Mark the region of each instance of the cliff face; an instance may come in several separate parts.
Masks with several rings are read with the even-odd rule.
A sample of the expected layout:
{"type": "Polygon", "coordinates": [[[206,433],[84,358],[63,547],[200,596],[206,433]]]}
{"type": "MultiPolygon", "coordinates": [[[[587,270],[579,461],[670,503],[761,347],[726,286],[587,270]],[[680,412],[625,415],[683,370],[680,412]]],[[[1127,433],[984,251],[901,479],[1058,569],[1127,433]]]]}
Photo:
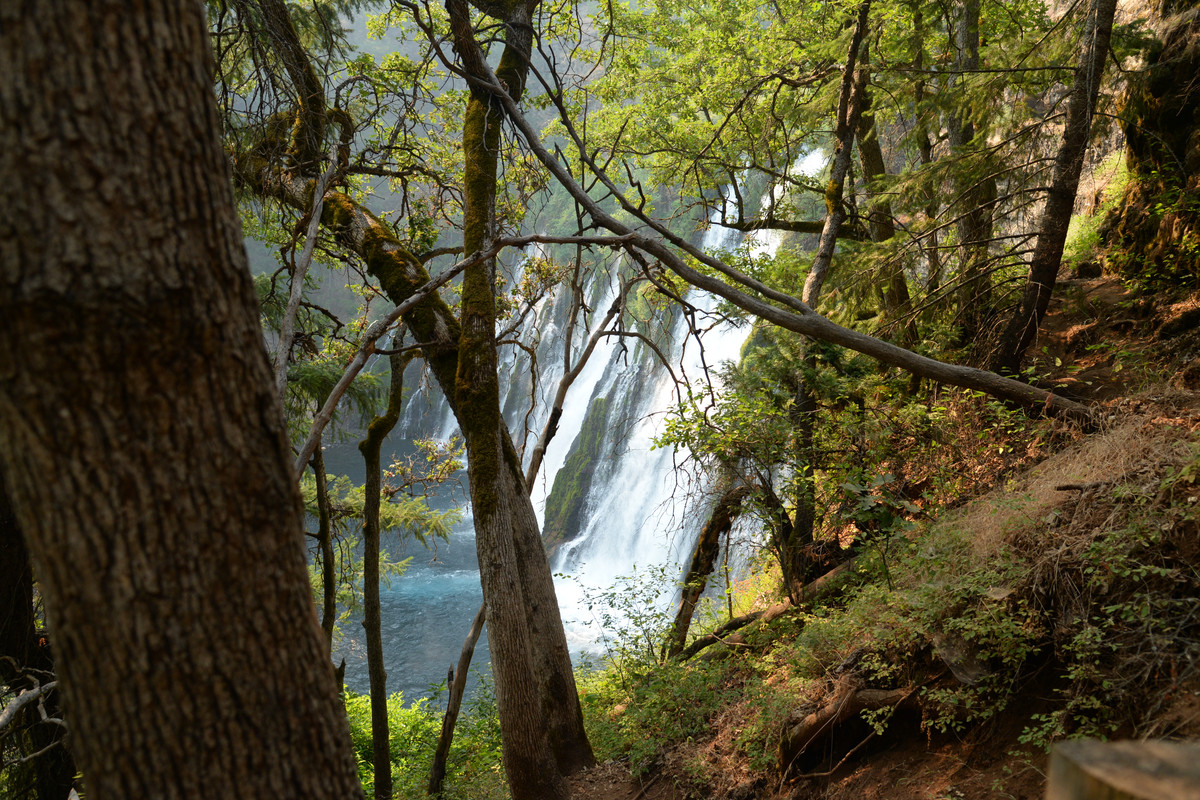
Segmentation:
{"type": "Polygon", "coordinates": [[[1200,65],[1200,6],[1193,0],[1171,3],[1166,11],[1179,11],[1163,21],[1161,41],[1150,49],[1146,71],[1131,83],[1124,108],[1127,159],[1131,180],[1125,194],[1106,224],[1105,238],[1113,253],[1109,263],[1124,277],[1147,286],[1194,288],[1200,284],[1200,65]]]}
{"type": "Polygon", "coordinates": [[[549,548],[553,548],[574,538],[581,530],[596,467],[603,456],[608,420],[607,398],[597,397],[592,402],[582,427],[572,446],[563,466],[554,477],[553,486],[546,500],[543,538],[549,548]]]}

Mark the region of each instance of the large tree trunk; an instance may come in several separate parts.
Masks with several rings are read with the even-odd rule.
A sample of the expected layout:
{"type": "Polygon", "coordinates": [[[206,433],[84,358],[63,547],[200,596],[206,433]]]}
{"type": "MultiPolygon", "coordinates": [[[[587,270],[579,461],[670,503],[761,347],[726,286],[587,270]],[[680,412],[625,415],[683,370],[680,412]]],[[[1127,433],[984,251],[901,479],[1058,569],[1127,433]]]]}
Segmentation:
{"type": "Polygon", "coordinates": [[[91,798],[319,798],[362,797],[345,720],[311,598],[302,543],[302,511],[259,325],[217,124],[202,8],[193,2],[146,2],[133,13],[121,3],[60,2],[0,4],[0,206],[12,210],[0,224],[0,459],[16,516],[33,556],[46,605],[75,753],[91,798]]]}
{"type": "Polygon", "coordinates": [[[1084,158],[1090,137],[1091,125],[1103,70],[1108,56],[1116,0],[1091,0],[1083,35],[1083,46],[1067,111],[1063,138],[1055,158],[1053,174],[1026,283],[1019,306],[1003,332],[1000,344],[991,361],[991,368],[1013,374],[1018,372],[1023,354],[1034,341],[1054,290],[1070,220],[1073,210],[1084,158]]]}
{"type": "MultiPolygon", "coordinates": [[[[501,416],[496,353],[495,258],[490,258],[464,272],[456,392],[459,419],[468,451],[468,467],[497,698],[505,744],[505,763],[514,797],[566,797],[567,789],[561,778],[595,762],[583,723],[551,573],[517,455],[501,416]],[[549,747],[550,766],[541,765],[543,747],[549,747]]],[[[464,252],[469,255],[488,248],[496,234],[495,205],[503,112],[487,90],[471,89],[464,121],[464,252]]],[[[523,93],[532,45],[532,12],[537,2],[512,2],[507,6],[506,44],[496,73],[516,100],[523,93]]],[[[450,0],[447,4],[457,50],[469,72],[475,72],[478,51],[465,2],[450,0]]]]}
{"type": "MultiPolygon", "coordinates": [[[[626,295],[635,282],[625,280],[605,316],[595,327],[582,351],[572,365],[571,360],[573,326],[569,326],[564,342],[564,373],[559,382],[543,429],[531,453],[525,475],[526,488],[532,487],[538,475],[547,447],[556,435],[567,393],[594,352],[599,341],[604,337],[607,327],[624,308],[626,295]]],[[[486,607],[481,606],[474,619],[464,642],[456,671],[452,670],[442,728],[431,769],[427,789],[429,795],[436,796],[441,793],[446,771],[446,762],[453,739],[454,731],[465,689],[467,672],[473,658],[474,650],[485,621],[486,607]]],[[[577,291],[576,312],[583,302],[577,291]]]]}

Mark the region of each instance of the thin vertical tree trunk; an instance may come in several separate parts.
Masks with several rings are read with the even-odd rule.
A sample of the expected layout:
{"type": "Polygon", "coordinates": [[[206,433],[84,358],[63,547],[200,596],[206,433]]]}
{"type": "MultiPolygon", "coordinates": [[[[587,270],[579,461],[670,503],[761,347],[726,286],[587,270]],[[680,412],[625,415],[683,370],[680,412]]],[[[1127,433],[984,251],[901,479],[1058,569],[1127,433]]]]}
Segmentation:
{"type": "Polygon", "coordinates": [[[319,231],[321,215],[326,187],[337,169],[336,152],[331,154],[330,165],[318,180],[314,192],[313,207],[309,214],[304,243],[298,259],[293,258],[293,270],[290,283],[288,301],[281,324],[275,359],[276,384],[281,406],[285,405],[288,366],[295,334],[295,322],[304,292],[305,279],[311,264],[319,231]]]}
{"type": "Polygon", "coordinates": [[[56,653],[56,669],[88,798],[353,798],[362,796],[344,714],[313,605],[304,555],[302,507],[259,323],[213,97],[204,10],[197,3],[147,0],[133,13],[121,2],[0,3],[0,207],[21,211],[0,219],[0,460],[12,506],[35,563],[56,653]]]}
{"type": "Polygon", "coordinates": [[[1100,84],[1109,50],[1116,0],[1091,0],[1084,28],[1081,53],[1067,109],[1063,138],[1056,155],[1052,178],[1027,279],[1019,306],[1007,325],[990,365],[996,371],[1017,374],[1023,354],[1034,341],[1054,290],[1089,139],[1100,84]]]}
{"type": "MultiPolygon", "coordinates": [[[[558,606],[538,526],[520,470],[520,461],[501,417],[496,353],[495,258],[464,271],[455,395],[468,455],[468,470],[504,748],[506,769],[514,799],[566,797],[568,790],[562,777],[595,762],[584,730],[558,606]]],[[[470,254],[486,248],[494,237],[500,134],[505,116],[488,91],[472,88],[464,120],[464,253],[470,254]]],[[[513,2],[508,10],[506,44],[496,73],[515,99],[523,93],[532,41],[532,3],[513,2]]],[[[447,3],[458,52],[471,70],[471,61],[479,57],[465,2],[453,0],[447,3]]]]}
{"type": "Polygon", "coordinates": [[[321,625],[327,645],[332,653],[333,634],[337,617],[336,561],[332,538],[332,516],[322,447],[319,444],[313,454],[311,461],[314,473],[318,516],[318,545],[321,558],[322,596],[321,625]]]}
{"type": "Polygon", "coordinates": [[[692,618],[697,605],[720,552],[720,538],[731,529],[741,510],[742,503],[748,492],[748,488],[729,471],[718,481],[716,501],[699,535],[684,579],[679,606],[667,644],[666,655],[673,658],[683,650],[692,618]]]}
{"type": "MultiPolygon", "coordinates": [[[[804,286],[802,301],[811,308],[817,308],[821,290],[830,267],[845,213],[842,201],[846,176],[849,171],[855,135],[860,123],[863,96],[856,85],[856,66],[860,47],[866,35],[871,0],[864,0],[860,6],[843,73],[835,131],[837,147],[825,197],[827,212],[814,259],[804,286]]],[[[781,568],[786,591],[795,599],[806,579],[807,572],[804,548],[813,541],[816,516],[814,479],[817,454],[814,446],[818,407],[817,397],[803,371],[796,375],[796,390],[790,412],[798,472],[792,522],[784,527],[786,534],[780,541],[781,568]]],[[[816,356],[810,347],[805,347],[804,371],[813,374],[818,366],[816,356]]]]}
{"type": "Polygon", "coordinates": [[[386,674],[383,657],[380,599],[380,564],[381,450],[382,443],[394,428],[402,409],[403,372],[411,358],[394,352],[390,357],[391,374],[387,408],[384,414],[375,417],[369,425],[366,438],[358,445],[365,462],[363,545],[363,576],[364,626],[368,665],[372,727],[373,773],[376,800],[390,800],[393,792],[390,753],[390,734],[387,704],[386,674]]]}
{"type": "Polygon", "coordinates": [[[835,128],[836,148],[830,175],[825,194],[826,215],[817,250],[804,285],[802,299],[809,307],[816,308],[821,289],[829,271],[839,231],[846,217],[843,202],[845,178],[850,169],[854,136],[861,112],[861,102],[853,88],[859,48],[865,36],[871,0],[865,0],[859,7],[856,22],[843,72],[835,128]]]}
{"type": "MultiPolygon", "coordinates": [[[[789,414],[793,435],[792,445],[797,465],[792,498],[794,508],[790,522],[784,527],[785,534],[781,568],[784,576],[785,588],[794,601],[800,600],[798,593],[809,579],[811,567],[807,553],[814,540],[816,524],[816,464],[818,455],[815,443],[815,432],[819,410],[819,404],[808,377],[816,372],[818,365],[815,350],[806,347],[803,370],[798,370],[795,377],[796,388],[789,414]]],[[[778,514],[785,515],[787,511],[780,505],[778,514]]]]}
{"type": "Polygon", "coordinates": [[[464,641],[456,670],[452,668],[449,683],[449,695],[439,738],[431,768],[427,791],[430,796],[436,797],[441,795],[446,773],[446,766],[456,724],[461,708],[461,702],[464,695],[468,673],[474,651],[483,629],[486,616],[486,605],[481,605],[473,620],[467,636],[464,641]]]}
{"type": "MultiPolygon", "coordinates": [[[[996,194],[995,179],[987,177],[965,179],[958,187],[962,207],[957,226],[960,256],[959,291],[959,316],[962,321],[961,338],[964,344],[972,342],[983,330],[991,308],[991,278],[985,268],[988,245],[992,232],[992,216],[990,205],[996,194]]],[[[960,83],[963,76],[979,70],[979,57],[981,0],[961,0],[953,24],[953,41],[955,52],[955,69],[960,83]]],[[[972,144],[976,136],[973,124],[961,113],[955,113],[948,120],[949,143],[952,149],[962,150],[972,144]]]]}
{"type": "MultiPolygon", "coordinates": [[[[880,144],[868,86],[870,71],[868,43],[864,42],[855,82],[861,108],[856,135],[870,209],[868,216],[868,228],[872,242],[881,243],[891,240],[895,234],[891,204],[886,194],[878,193],[877,182],[886,177],[886,165],[880,144]]],[[[884,262],[884,271],[877,280],[877,292],[881,300],[885,317],[890,321],[899,318],[910,304],[910,295],[902,263],[896,260],[884,262]]],[[[913,339],[913,325],[904,326],[902,337],[906,342],[913,339]]]]}
{"type": "MultiPolygon", "coordinates": [[[[933,147],[927,122],[927,113],[922,107],[926,98],[926,80],[922,77],[915,82],[914,93],[914,102],[917,109],[917,128],[915,133],[920,164],[927,166],[933,162],[933,147]]],[[[926,235],[926,241],[922,247],[925,254],[927,266],[924,289],[926,297],[932,297],[940,287],[941,277],[941,260],[938,248],[938,235],[935,229],[926,235]]],[[[913,67],[920,76],[924,68],[924,44],[927,33],[921,3],[915,1],[912,5],[913,23],[913,34],[910,41],[913,52],[913,67]]],[[[931,187],[927,192],[924,213],[927,221],[931,223],[936,219],[939,202],[937,191],[931,187]]],[[[930,319],[935,311],[931,307],[929,314],[930,319]]]]}

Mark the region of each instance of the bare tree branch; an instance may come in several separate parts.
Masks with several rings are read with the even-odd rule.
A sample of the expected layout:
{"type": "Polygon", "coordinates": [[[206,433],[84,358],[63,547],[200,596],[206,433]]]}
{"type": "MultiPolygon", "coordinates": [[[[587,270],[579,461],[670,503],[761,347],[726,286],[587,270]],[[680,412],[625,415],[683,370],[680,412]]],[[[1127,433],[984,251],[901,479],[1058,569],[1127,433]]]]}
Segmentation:
{"type": "Polygon", "coordinates": [[[15,719],[22,708],[57,687],[57,681],[50,681],[25,690],[0,711],[0,730],[2,730],[15,719]]]}

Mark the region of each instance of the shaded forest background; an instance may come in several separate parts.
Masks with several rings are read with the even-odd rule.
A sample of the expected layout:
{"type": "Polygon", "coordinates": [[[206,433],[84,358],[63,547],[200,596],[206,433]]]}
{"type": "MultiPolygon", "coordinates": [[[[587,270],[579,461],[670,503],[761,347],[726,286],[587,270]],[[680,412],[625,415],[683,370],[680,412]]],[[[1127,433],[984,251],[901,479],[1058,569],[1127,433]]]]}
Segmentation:
{"type": "Polygon", "coordinates": [[[243,794],[503,797],[841,797],[912,786],[911,796],[1037,796],[1046,747],[1070,737],[1197,735],[1197,369],[1200,274],[1200,21],[1190,4],[899,2],[586,6],[524,2],[343,4],[242,0],[158,9],[146,28],[66,3],[45,22],[4,10],[5,84],[3,185],[34,188],[33,225],[0,227],[9,328],[0,413],[1,788],[11,797],[243,794]],[[666,361],[668,330],[682,315],[693,332],[722,320],[749,328],[740,360],[680,388],[659,446],[675,448],[706,476],[708,511],[686,575],[632,578],[603,598],[616,626],[599,669],[576,671],[567,649],[541,528],[529,495],[575,379],[602,339],[627,340],[632,360],[666,361]],[[465,467],[483,586],[494,687],[468,708],[452,741],[462,686],[440,707],[391,708],[380,653],[379,580],[400,573],[379,537],[439,538],[457,517],[425,497],[465,467]],[[420,441],[409,460],[381,463],[381,448],[416,381],[446,400],[462,442],[420,441]],[[518,429],[499,362],[550,305],[562,336],[519,356],[548,385],[530,391],[518,429]],[[343,696],[329,650],[340,618],[362,609],[372,686],[368,697],[343,696]],[[323,430],[341,419],[363,423],[364,487],[325,474],[323,430]],[[763,549],[740,585],[704,594],[732,531],[753,530],[763,549]],[[248,281],[239,229],[278,253],[278,269],[248,281]],[[343,27],[350,14],[369,15],[376,54],[351,50],[343,27]],[[71,381],[36,356],[87,344],[71,381]],[[700,231],[718,225],[745,235],[726,248],[703,250],[700,231]],[[329,307],[321,283],[348,281],[361,303],[329,307]],[[79,44],[60,71],[41,68],[69,28],[79,44]],[[74,215],[121,235],[85,241],[67,228],[74,215]],[[112,175],[117,194],[62,188],[91,175],[112,175]],[[119,65],[98,57],[99,30],[115,32],[119,65]],[[597,307],[597,285],[616,286],[611,308],[597,307]],[[648,611],[664,591],[676,601],[668,614],[648,611]],[[110,88],[81,100],[88,75],[110,88]],[[61,231],[47,252],[35,232],[61,231]],[[703,312],[695,289],[722,301],[703,312]],[[51,425],[58,411],[87,424],[51,425]]]}

